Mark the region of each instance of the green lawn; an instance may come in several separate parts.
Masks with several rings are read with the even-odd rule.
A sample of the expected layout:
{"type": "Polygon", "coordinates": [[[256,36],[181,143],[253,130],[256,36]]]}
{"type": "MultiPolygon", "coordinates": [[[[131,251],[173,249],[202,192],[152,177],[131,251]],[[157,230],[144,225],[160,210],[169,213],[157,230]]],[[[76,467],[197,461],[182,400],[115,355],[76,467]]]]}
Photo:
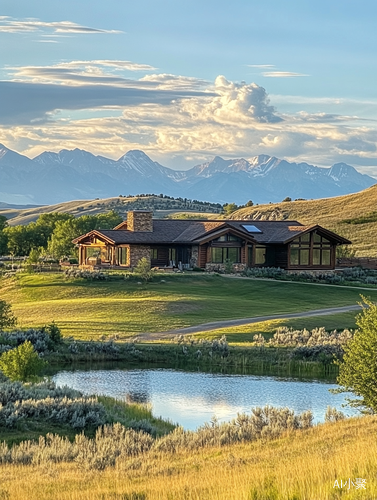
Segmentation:
{"type": "MultiPolygon", "coordinates": [[[[360,301],[359,290],[353,289],[286,282],[229,279],[214,275],[159,275],[154,282],[143,285],[130,281],[100,281],[66,280],[62,274],[21,274],[14,278],[2,279],[0,297],[10,302],[22,328],[39,326],[52,321],[56,322],[65,336],[74,336],[78,338],[98,338],[104,335],[118,334],[123,339],[143,332],[157,332],[219,320],[277,314],[348,305],[352,305],[360,301]]],[[[377,290],[371,290],[366,293],[373,300],[377,300],[377,290]]],[[[315,326],[324,324],[325,318],[314,318],[315,326]]],[[[301,324],[308,324],[308,320],[300,319],[301,324]]],[[[338,324],[335,317],[334,327],[338,324]]]]}

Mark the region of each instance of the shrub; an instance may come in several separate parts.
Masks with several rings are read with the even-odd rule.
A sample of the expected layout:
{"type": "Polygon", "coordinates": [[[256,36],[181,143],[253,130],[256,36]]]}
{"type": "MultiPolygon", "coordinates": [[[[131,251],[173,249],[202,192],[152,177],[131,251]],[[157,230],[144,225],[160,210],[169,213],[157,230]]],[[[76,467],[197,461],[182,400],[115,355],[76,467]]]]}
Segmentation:
{"type": "Polygon", "coordinates": [[[39,374],[45,365],[45,362],[41,359],[30,341],[27,341],[16,348],[3,353],[0,357],[0,369],[4,374],[6,376],[12,380],[19,380],[24,381],[33,378],[39,374]]]}
{"type": "Polygon", "coordinates": [[[134,270],[140,277],[142,280],[146,281],[146,282],[151,280],[153,275],[153,272],[151,268],[150,262],[144,257],[140,259],[137,265],[134,270]]]}
{"type": "Polygon", "coordinates": [[[12,311],[11,305],[4,300],[0,300],[0,331],[1,329],[14,327],[17,321],[12,311]]]}

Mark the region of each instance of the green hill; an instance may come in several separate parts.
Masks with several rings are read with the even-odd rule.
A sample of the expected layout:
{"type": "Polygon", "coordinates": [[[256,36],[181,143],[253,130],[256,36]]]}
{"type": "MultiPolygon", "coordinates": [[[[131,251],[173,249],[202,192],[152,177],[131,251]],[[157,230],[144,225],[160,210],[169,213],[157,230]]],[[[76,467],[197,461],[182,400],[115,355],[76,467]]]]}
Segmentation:
{"type": "Polygon", "coordinates": [[[301,200],[249,207],[238,210],[231,215],[230,219],[273,220],[284,220],[288,219],[297,220],[304,224],[313,224],[317,223],[353,241],[352,249],[356,251],[356,257],[377,257],[377,184],[367,189],[358,193],[339,197],[314,200],[301,200]]]}

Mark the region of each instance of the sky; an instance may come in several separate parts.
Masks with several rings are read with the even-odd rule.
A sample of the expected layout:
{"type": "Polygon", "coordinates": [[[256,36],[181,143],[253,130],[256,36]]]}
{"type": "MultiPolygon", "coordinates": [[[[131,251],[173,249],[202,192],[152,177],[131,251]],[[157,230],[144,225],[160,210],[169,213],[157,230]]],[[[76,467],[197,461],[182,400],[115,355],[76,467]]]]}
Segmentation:
{"type": "Polygon", "coordinates": [[[154,160],[174,169],[186,169],[218,155],[227,158],[250,158],[260,153],[323,167],[345,161],[362,172],[377,177],[377,38],[375,26],[377,7],[375,0],[299,0],[235,0],[231,2],[220,0],[139,0],[135,2],[120,0],[32,0],[2,0],[0,15],[0,143],[32,158],[43,152],[78,148],[115,159],[132,149],[141,149],[154,160]]]}

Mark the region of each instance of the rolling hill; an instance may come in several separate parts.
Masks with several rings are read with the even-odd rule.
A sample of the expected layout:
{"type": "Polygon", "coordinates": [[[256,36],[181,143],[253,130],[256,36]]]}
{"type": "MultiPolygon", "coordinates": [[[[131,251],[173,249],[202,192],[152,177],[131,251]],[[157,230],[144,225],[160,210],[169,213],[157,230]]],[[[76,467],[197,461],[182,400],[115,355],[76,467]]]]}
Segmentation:
{"type": "Polygon", "coordinates": [[[206,202],[200,202],[196,200],[182,199],[177,199],[165,196],[147,195],[146,196],[124,197],[119,197],[103,199],[85,200],[76,200],[53,205],[45,205],[36,207],[20,208],[0,208],[0,215],[5,216],[8,220],[9,226],[24,225],[37,220],[42,213],[58,212],[69,213],[77,217],[84,215],[94,215],[114,210],[125,219],[128,211],[138,209],[149,209],[153,211],[155,217],[161,218],[166,217],[178,217],[182,216],[200,218],[208,218],[219,217],[219,213],[222,209],[222,205],[206,202]]]}
{"type": "Polygon", "coordinates": [[[305,224],[317,223],[353,241],[353,247],[358,257],[377,257],[377,184],[359,193],[338,197],[315,200],[302,200],[249,207],[241,209],[233,213],[230,218],[235,219],[270,220],[281,220],[288,219],[297,220],[305,224]]]}

